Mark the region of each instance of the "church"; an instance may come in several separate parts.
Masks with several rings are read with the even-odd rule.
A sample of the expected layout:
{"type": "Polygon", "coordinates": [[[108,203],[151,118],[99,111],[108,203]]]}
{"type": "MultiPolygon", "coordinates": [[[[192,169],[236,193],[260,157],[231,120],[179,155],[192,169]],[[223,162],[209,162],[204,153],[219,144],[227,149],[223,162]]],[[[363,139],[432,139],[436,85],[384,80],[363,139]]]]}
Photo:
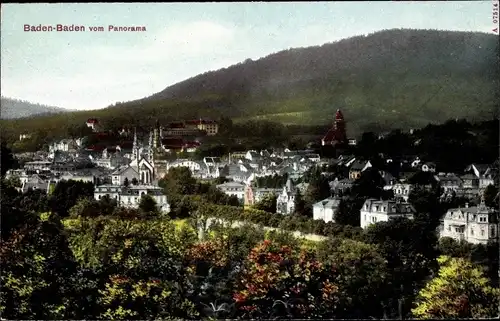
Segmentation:
{"type": "Polygon", "coordinates": [[[154,145],[154,133],[151,131],[149,138],[149,144],[141,147],[138,142],[136,130],[135,132],[132,149],[129,157],[131,160],[128,165],[119,167],[116,171],[112,173],[112,182],[116,185],[122,185],[126,179],[130,182],[134,179],[138,181],[138,184],[145,185],[157,185],[158,179],[157,171],[155,167],[155,160],[154,153],[155,149],[154,145]]]}
{"type": "Polygon", "coordinates": [[[149,144],[142,148],[139,147],[137,139],[137,134],[135,130],[134,134],[134,138],[132,150],[133,154],[132,162],[128,165],[131,167],[139,174],[139,183],[147,185],[151,185],[155,182],[157,182],[157,178],[155,174],[154,157],[154,149],[153,132],[150,133],[149,140],[149,144]]]}
{"type": "Polygon", "coordinates": [[[347,139],[345,122],[344,117],[340,109],[339,108],[336,112],[332,128],[328,131],[321,141],[322,146],[344,146],[348,144],[348,139],[347,139]]]}

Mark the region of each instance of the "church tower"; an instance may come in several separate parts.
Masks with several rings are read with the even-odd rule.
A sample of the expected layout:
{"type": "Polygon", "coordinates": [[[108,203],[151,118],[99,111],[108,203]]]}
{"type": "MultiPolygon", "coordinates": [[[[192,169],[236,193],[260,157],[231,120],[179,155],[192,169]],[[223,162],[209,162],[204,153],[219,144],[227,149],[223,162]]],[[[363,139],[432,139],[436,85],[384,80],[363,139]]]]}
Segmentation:
{"type": "Polygon", "coordinates": [[[153,145],[154,151],[157,151],[159,146],[158,147],[159,135],[159,123],[157,119],[153,132],[153,145]]]}
{"type": "Polygon", "coordinates": [[[153,137],[154,139],[154,135],[153,131],[151,131],[149,136],[149,140],[147,152],[148,162],[153,163],[155,147],[154,149],[154,142],[153,137]]]}
{"type": "Polygon", "coordinates": [[[139,162],[139,148],[137,138],[137,132],[135,127],[134,130],[134,138],[132,150],[134,156],[133,156],[136,161],[139,162]]]}
{"type": "Polygon", "coordinates": [[[341,143],[346,143],[347,139],[345,122],[344,117],[340,109],[338,109],[335,115],[334,125],[335,135],[336,140],[341,143]]]}

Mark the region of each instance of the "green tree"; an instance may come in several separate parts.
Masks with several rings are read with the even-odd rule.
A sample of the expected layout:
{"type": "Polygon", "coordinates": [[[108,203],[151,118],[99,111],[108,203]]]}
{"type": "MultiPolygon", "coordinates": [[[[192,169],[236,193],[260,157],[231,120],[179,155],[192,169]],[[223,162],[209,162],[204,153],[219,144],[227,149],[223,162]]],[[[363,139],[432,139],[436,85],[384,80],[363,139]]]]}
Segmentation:
{"type": "Polygon", "coordinates": [[[72,283],[67,281],[76,272],[77,266],[64,235],[62,226],[56,216],[44,221],[40,221],[31,229],[26,228],[18,230],[7,242],[2,244],[0,251],[0,260],[2,264],[2,273],[1,277],[2,289],[0,296],[0,312],[4,318],[11,319],[72,319],[78,317],[79,295],[72,290],[72,283]]]}
{"type": "Polygon", "coordinates": [[[170,169],[163,179],[162,178],[159,182],[160,187],[163,187],[165,192],[167,196],[171,196],[172,194],[183,195],[192,194],[194,190],[196,182],[196,179],[192,177],[191,171],[186,167],[175,167],[170,169]]]}
{"type": "Polygon", "coordinates": [[[265,211],[271,213],[276,213],[277,197],[275,194],[270,194],[266,195],[256,204],[254,206],[256,209],[265,211]]]}
{"type": "Polygon", "coordinates": [[[484,199],[485,205],[489,207],[498,208],[498,203],[499,201],[497,196],[499,191],[498,192],[498,188],[493,185],[489,184],[484,191],[484,199]]]}
{"type": "Polygon", "coordinates": [[[386,261],[378,246],[348,239],[336,238],[331,238],[318,244],[316,249],[317,257],[320,261],[328,266],[334,267],[338,275],[337,281],[339,287],[340,301],[338,304],[339,311],[343,311],[338,317],[347,319],[356,318],[364,319],[375,318],[380,319],[384,317],[383,305],[381,304],[386,298],[387,278],[389,278],[386,261]]]}
{"type": "Polygon", "coordinates": [[[318,201],[322,200],[331,196],[331,190],[329,185],[328,180],[325,176],[319,175],[321,176],[313,178],[310,182],[304,197],[307,204],[311,205],[318,201]]]}
{"type": "Polygon", "coordinates": [[[357,199],[345,198],[340,201],[339,205],[334,214],[335,223],[343,225],[360,226],[360,210],[364,202],[363,199],[357,199]]]}
{"type": "Polygon", "coordinates": [[[435,230],[431,229],[427,223],[416,220],[410,220],[401,218],[386,222],[380,222],[367,228],[364,236],[365,242],[378,245],[388,263],[388,271],[390,271],[390,276],[387,281],[389,291],[385,303],[387,307],[389,317],[405,317],[410,312],[411,304],[415,295],[415,290],[422,287],[427,279],[437,268],[437,263],[435,259],[437,256],[437,239],[435,230]]]}
{"type": "Polygon", "coordinates": [[[156,200],[151,196],[146,194],[141,197],[141,199],[139,205],[139,209],[149,216],[156,216],[160,213],[159,212],[158,206],[156,200]]]}
{"type": "Polygon", "coordinates": [[[298,215],[305,216],[307,215],[306,203],[301,194],[299,190],[297,189],[295,194],[294,201],[294,213],[298,215]]]}
{"type": "Polygon", "coordinates": [[[98,203],[98,202],[92,199],[86,198],[82,198],[84,199],[80,199],[69,211],[69,214],[71,218],[85,217],[96,217],[102,215],[99,208],[98,203]]]}
{"type": "Polygon", "coordinates": [[[1,168],[1,177],[3,178],[8,170],[16,167],[17,163],[16,159],[13,156],[12,151],[11,149],[7,147],[6,141],[2,141],[1,144],[1,156],[0,154],[1,160],[1,164],[0,162],[1,168]]]}
{"type": "Polygon", "coordinates": [[[419,293],[415,308],[411,311],[415,317],[423,319],[440,318],[492,318],[496,316],[500,291],[490,286],[487,278],[483,276],[482,270],[466,259],[460,258],[453,258],[446,256],[441,256],[438,260],[440,267],[438,275],[427,283],[427,284],[419,293]]]}
{"type": "Polygon", "coordinates": [[[66,181],[64,180],[58,182],[55,187],[52,193],[50,198],[49,203],[53,212],[57,213],[60,217],[65,217],[69,214],[69,210],[77,203],[79,199],[84,198],[88,198],[90,199],[94,197],[94,187],[93,183],[89,182],[85,182],[70,180],[66,181]]]}
{"type": "Polygon", "coordinates": [[[350,194],[352,197],[359,198],[381,198],[383,191],[383,187],[385,183],[378,170],[372,167],[370,167],[364,171],[359,179],[355,181],[350,194]]]}
{"type": "Polygon", "coordinates": [[[334,317],[338,311],[332,308],[338,301],[338,287],[333,281],[335,277],[332,270],[326,270],[321,263],[314,258],[311,253],[300,252],[295,248],[291,248],[287,246],[280,246],[272,241],[266,240],[258,245],[250,252],[238,285],[234,294],[237,309],[242,312],[243,318],[269,318],[292,317],[297,318],[306,317],[334,317]]]}

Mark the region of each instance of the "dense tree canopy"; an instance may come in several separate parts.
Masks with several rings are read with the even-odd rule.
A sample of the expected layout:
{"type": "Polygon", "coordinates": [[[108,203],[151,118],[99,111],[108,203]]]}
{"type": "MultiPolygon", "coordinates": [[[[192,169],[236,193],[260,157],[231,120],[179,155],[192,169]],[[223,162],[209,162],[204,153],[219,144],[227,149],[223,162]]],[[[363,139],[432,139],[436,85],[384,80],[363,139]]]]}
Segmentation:
{"type": "Polygon", "coordinates": [[[426,286],[419,292],[416,307],[411,311],[416,317],[425,319],[438,318],[492,318],[497,315],[497,309],[500,292],[490,286],[488,280],[480,269],[464,259],[442,256],[438,259],[440,266],[438,275],[428,282],[426,286]]]}

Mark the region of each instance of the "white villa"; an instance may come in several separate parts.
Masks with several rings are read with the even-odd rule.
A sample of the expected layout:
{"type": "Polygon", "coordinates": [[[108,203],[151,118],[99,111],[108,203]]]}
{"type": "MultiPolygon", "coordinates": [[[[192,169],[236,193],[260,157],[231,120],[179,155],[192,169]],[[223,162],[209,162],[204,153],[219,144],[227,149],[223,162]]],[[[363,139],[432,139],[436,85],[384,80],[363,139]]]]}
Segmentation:
{"type": "Polygon", "coordinates": [[[444,217],[440,234],[440,237],[449,237],[459,241],[466,241],[475,244],[486,244],[490,241],[497,241],[498,239],[497,223],[498,217],[498,211],[492,208],[486,208],[483,200],[480,205],[476,207],[469,207],[468,204],[461,208],[449,209],[444,217]]]}
{"type": "Polygon", "coordinates": [[[367,227],[372,224],[379,222],[386,222],[392,219],[399,217],[404,217],[412,220],[415,210],[411,204],[405,202],[391,201],[387,201],[372,199],[367,199],[363,205],[360,212],[360,219],[361,223],[360,225],[363,229],[367,227]]]}
{"type": "Polygon", "coordinates": [[[339,205],[341,200],[337,198],[331,197],[314,204],[313,207],[313,220],[322,220],[325,222],[335,222],[335,213],[339,205]]]}
{"type": "Polygon", "coordinates": [[[94,198],[98,200],[107,195],[112,199],[116,199],[119,205],[120,206],[131,208],[138,208],[142,195],[150,195],[156,202],[160,210],[165,213],[170,212],[170,206],[167,201],[167,197],[162,193],[162,189],[159,187],[148,185],[133,185],[128,187],[113,185],[103,185],[95,187],[94,198]]]}
{"type": "Polygon", "coordinates": [[[227,195],[230,196],[236,196],[239,200],[243,202],[244,197],[245,193],[245,187],[246,185],[241,183],[235,182],[228,182],[221,184],[217,185],[218,190],[219,189],[227,195]]]}

